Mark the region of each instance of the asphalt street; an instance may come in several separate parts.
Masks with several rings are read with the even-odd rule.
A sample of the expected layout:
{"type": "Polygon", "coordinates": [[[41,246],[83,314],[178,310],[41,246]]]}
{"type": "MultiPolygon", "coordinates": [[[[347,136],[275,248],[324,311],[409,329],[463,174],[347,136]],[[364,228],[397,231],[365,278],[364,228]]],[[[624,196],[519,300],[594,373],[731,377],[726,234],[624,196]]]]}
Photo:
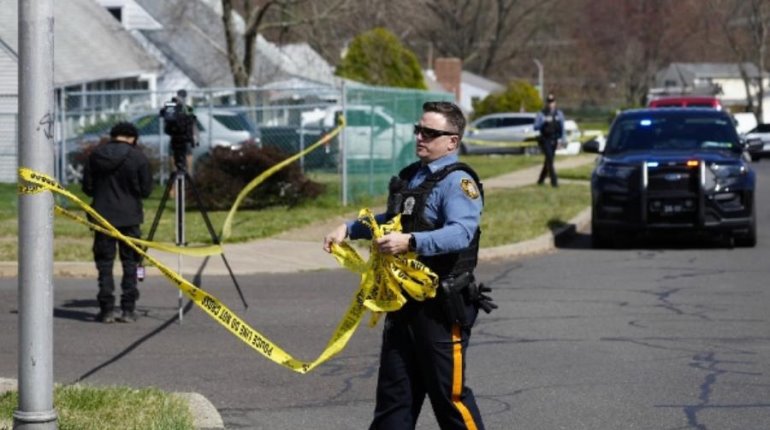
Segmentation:
{"type": "MultiPolygon", "coordinates": [[[[763,191],[757,193],[759,242],[756,248],[730,248],[727,243],[676,237],[629,242],[626,247],[612,250],[590,250],[588,232],[581,232],[551,253],[481,262],[477,278],[494,286],[493,298],[501,307],[489,315],[482,314],[475,328],[468,360],[468,383],[475,391],[488,429],[540,429],[601,430],[634,429],[766,430],[770,421],[770,338],[768,334],[770,223],[770,200],[763,191]]],[[[57,382],[161,387],[167,391],[200,392],[215,405],[228,429],[361,429],[367,427],[373,407],[381,324],[371,329],[362,324],[344,351],[311,373],[303,376],[270,362],[239,341],[202,312],[186,303],[183,322],[177,322],[178,293],[167,281],[153,276],[144,281],[139,306],[142,317],[136,324],[103,325],[91,321],[97,309],[92,279],[60,278],[55,279],[55,378],[57,382]]],[[[323,348],[357,287],[357,276],[342,270],[322,270],[283,274],[238,275],[249,308],[245,310],[229,276],[202,276],[197,281],[262,333],[299,359],[313,360],[323,348]]],[[[0,279],[0,377],[15,377],[17,368],[16,279],[0,279]]],[[[770,162],[756,163],[761,191],[770,188],[770,162]]],[[[417,428],[437,429],[427,402],[417,428]]]]}

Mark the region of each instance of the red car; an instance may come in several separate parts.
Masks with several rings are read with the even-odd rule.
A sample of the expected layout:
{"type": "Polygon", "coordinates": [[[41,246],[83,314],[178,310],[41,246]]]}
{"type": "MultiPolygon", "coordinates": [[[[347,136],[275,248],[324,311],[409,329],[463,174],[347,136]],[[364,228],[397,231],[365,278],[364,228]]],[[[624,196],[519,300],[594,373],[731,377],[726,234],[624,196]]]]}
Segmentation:
{"type": "Polygon", "coordinates": [[[698,107],[713,108],[718,110],[722,110],[722,105],[718,98],[709,96],[677,96],[673,97],[664,97],[653,99],[648,103],[648,107],[652,108],[669,107],[698,107]]]}

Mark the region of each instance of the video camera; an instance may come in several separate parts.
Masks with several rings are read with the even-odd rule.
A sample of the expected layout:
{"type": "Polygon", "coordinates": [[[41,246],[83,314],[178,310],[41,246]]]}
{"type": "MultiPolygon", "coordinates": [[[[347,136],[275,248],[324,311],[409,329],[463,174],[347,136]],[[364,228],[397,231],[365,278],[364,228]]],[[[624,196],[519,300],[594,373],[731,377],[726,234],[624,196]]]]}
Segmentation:
{"type": "Polygon", "coordinates": [[[190,146],[194,146],[194,123],[195,115],[189,112],[182,99],[175,97],[166,102],[160,112],[160,116],[164,119],[164,133],[170,136],[174,140],[185,140],[189,141],[190,146]]]}
{"type": "Polygon", "coordinates": [[[173,156],[175,166],[180,169],[184,169],[186,164],[186,159],[192,147],[196,146],[195,132],[196,118],[191,108],[185,104],[186,91],[182,90],[177,92],[177,96],[166,102],[160,112],[160,116],[164,122],[164,133],[170,136],[170,145],[173,156]]]}

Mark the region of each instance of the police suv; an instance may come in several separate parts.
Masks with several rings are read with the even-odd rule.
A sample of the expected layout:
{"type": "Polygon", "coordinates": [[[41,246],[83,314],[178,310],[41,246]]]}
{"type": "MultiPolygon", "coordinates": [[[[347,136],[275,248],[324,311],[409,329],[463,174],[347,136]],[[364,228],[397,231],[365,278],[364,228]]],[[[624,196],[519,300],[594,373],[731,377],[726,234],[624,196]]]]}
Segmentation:
{"type": "Polygon", "coordinates": [[[718,234],[733,240],[736,245],[751,247],[756,245],[755,186],[755,175],[748,162],[744,146],[729,115],[723,111],[704,108],[656,108],[625,111],[613,121],[603,152],[594,139],[582,145],[585,152],[600,153],[591,181],[592,207],[592,242],[595,247],[612,246],[617,238],[630,233],[681,230],[718,234]]]}

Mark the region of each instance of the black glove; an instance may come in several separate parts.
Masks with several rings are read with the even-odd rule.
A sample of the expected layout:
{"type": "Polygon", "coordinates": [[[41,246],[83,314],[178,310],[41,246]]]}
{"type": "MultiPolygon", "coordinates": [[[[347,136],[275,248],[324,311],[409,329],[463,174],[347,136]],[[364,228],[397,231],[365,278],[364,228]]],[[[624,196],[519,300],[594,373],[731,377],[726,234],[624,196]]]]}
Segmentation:
{"type": "Polygon", "coordinates": [[[494,303],[492,298],[484,293],[491,293],[492,289],[482,283],[477,285],[471,283],[471,287],[475,286],[477,288],[471,288],[471,300],[479,306],[483,310],[488,314],[493,310],[499,307],[494,303]]]}

